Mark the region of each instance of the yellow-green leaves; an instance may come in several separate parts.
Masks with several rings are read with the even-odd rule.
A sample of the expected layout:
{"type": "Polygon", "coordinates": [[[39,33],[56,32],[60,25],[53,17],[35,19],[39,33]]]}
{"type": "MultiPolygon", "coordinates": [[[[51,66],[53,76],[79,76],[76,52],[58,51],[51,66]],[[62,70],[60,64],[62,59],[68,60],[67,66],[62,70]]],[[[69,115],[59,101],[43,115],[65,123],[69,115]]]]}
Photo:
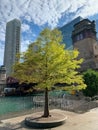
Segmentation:
{"type": "Polygon", "coordinates": [[[82,76],[78,74],[78,72],[77,70],[80,66],[83,60],[81,60],[83,59],[77,60],[78,52],[77,50],[73,50],[69,51],[70,50],[65,50],[65,45],[63,44],[61,44],[62,39],[62,35],[61,34],[57,29],[53,30],[46,29],[41,32],[39,37],[38,38],[35,43],[30,44],[27,50],[22,56],[22,63],[16,63],[14,67],[15,72],[14,75],[16,77],[20,79],[20,81],[24,81],[38,83],[38,87],[42,89],[48,87],[46,88],[51,89],[54,84],[59,83],[66,83],[65,89],[67,89],[68,86],[71,89],[75,88],[76,90],[77,88],[80,89],[87,87],[86,86],[83,82],[82,76]],[[76,86],[73,84],[77,84],[76,86]]]}

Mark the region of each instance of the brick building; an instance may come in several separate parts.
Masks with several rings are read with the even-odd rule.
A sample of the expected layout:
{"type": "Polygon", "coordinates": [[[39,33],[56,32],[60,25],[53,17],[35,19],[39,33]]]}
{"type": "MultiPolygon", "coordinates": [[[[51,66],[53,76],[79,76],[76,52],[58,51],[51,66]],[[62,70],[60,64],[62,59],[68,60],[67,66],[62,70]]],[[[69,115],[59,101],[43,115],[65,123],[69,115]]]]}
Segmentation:
{"type": "Polygon", "coordinates": [[[78,49],[79,53],[80,52],[78,57],[79,59],[82,58],[84,59],[84,61],[82,65],[81,66],[81,71],[87,70],[88,68],[97,69],[98,69],[98,45],[96,35],[95,21],[91,21],[88,19],[83,19],[83,20],[79,22],[74,25],[74,29],[72,33],[72,40],[74,49],[78,49]]]}

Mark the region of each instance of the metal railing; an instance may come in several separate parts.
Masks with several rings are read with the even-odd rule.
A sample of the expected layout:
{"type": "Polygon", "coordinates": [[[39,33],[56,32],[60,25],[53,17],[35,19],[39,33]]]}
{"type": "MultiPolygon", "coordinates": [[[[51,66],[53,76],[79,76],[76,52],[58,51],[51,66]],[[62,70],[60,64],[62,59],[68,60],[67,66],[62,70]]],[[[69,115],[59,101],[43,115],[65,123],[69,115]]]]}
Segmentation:
{"type": "MultiPolygon", "coordinates": [[[[36,112],[44,110],[44,95],[42,94],[38,95],[34,95],[25,97],[0,97],[0,116],[8,115],[12,115],[13,113],[17,113],[17,112],[21,114],[24,112],[27,113],[30,111],[31,112],[36,112]]],[[[57,95],[53,95],[49,94],[49,109],[59,109],[73,111],[78,111],[78,107],[80,111],[81,106],[85,105],[85,108],[89,107],[89,108],[93,105],[89,105],[87,100],[82,99],[78,99],[78,97],[73,96],[69,94],[63,95],[65,94],[61,95],[62,94],[57,95]]],[[[98,107],[98,101],[97,103],[93,103],[94,108],[95,107],[98,107]]]]}

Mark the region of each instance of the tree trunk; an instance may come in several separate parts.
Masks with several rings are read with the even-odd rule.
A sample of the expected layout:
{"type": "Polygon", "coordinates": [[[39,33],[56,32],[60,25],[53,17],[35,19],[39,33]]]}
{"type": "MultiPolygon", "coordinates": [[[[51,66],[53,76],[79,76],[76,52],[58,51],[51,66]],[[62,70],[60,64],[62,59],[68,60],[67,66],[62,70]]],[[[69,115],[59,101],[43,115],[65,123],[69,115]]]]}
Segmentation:
{"type": "Polygon", "coordinates": [[[48,98],[48,90],[46,86],[45,91],[45,99],[44,112],[43,117],[48,117],[49,115],[49,111],[48,98]]]}

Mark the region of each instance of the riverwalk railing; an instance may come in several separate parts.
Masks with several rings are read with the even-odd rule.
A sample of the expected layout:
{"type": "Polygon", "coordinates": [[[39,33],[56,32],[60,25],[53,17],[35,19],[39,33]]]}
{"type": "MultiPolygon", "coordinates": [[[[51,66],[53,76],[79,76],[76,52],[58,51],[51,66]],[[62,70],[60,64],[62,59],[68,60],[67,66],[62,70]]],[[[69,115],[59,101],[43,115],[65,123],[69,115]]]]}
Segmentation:
{"type": "MultiPolygon", "coordinates": [[[[4,117],[6,115],[9,117],[15,114],[19,113],[19,115],[24,114],[30,113],[33,112],[43,111],[44,109],[44,94],[39,94],[35,95],[22,97],[0,97],[0,117],[4,117]]],[[[73,111],[77,111],[79,107],[79,109],[80,111],[82,107],[80,106],[85,106],[85,108],[87,108],[88,100],[87,102],[84,98],[80,99],[74,95],[66,94],[53,94],[49,93],[49,109],[59,109],[73,111]]],[[[98,107],[98,102],[96,102],[94,103],[93,104],[94,107],[98,107]]],[[[89,109],[91,106],[93,105],[89,105],[89,109]]]]}
{"type": "MultiPolygon", "coordinates": [[[[13,113],[18,112],[33,110],[34,112],[36,111],[43,110],[44,108],[44,94],[38,94],[36,95],[21,97],[22,96],[18,97],[0,97],[0,116],[13,113]]],[[[49,94],[49,107],[50,109],[55,108],[60,108],[58,107],[62,105],[60,105],[61,103],[63,98],[59,93],[58,95],[54,94],[49,94]]]]}

